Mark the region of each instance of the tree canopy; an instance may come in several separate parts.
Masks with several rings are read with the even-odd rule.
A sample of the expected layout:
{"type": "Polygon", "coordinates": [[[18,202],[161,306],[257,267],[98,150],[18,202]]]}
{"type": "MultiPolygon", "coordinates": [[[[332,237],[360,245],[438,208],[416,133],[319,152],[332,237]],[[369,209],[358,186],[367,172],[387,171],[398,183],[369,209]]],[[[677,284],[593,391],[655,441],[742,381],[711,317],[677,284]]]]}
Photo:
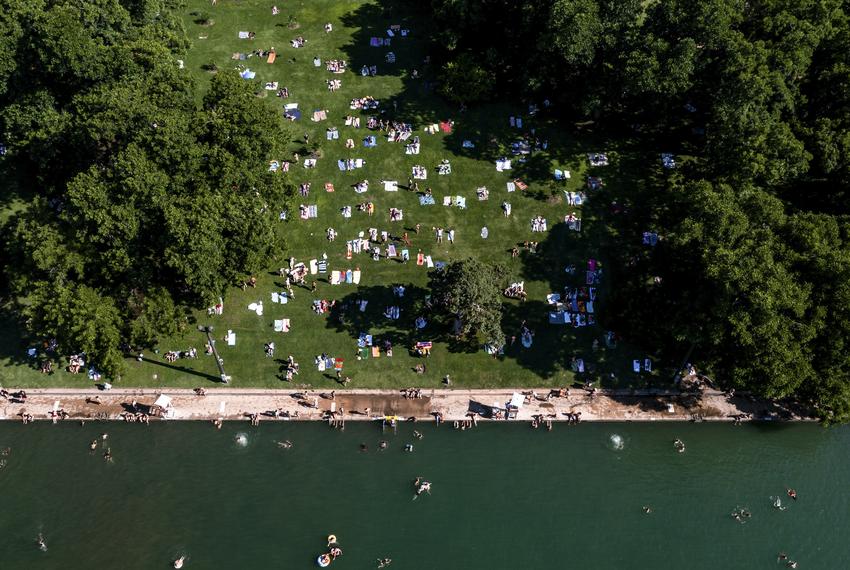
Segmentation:
{"type": "Polygon", "coordinates": [[[277,214],[292,191],[283,176],[268,171],[268,158],[280,156],[289,138],[282,119],[255,97],[250,85],[233,72],[218,73],[199,105],[195,85],[177,63],[188,44],[177,10],[179,3],[171,0],[0,0],[0,132],[9,152],[8,160],[21,180],[29,180],[34,198],[27,210],[12,218],[5,229],[6,277],[34,335],[56,338],[63,353],[86,352],[89,360],[110,376],[122,371],[121,344],[148,346],[185,323],[185,309],[210,303],[240,276],[256,272],[282,250],[276,231],[277,214]]]}
{"type": "Polygon", "coordinates": [[[506,1],[431,0],[441,31],[436,60],[448,72],[460,62],[472,61],[495,80],[495,94],[549,100],[564,120],[591,120],[612,139],[642,137],[645,148],[681,149],[692,158],[681,172],[659,178],[657,160],[635,184],[640,194],[631,206],[606,220],[612,238],[605,247],[613,277],[612,298],[602,305],[601,322],[650,350],[679,361],[691,351],[701,368],[720,383],[773,398],[798,397],[809,399],[831,420],[850,420],[850,365],[847,302],[850,135],[850,3],[843,0],[769,0],[765,2],[658,0],[653,2],[597,0],[506,1]],[[655,231],[663,238],[655,248],[642,246],[640,232],[655,231]]]}
{"type": "Polygon", "coordinates": [[[505,337],[501,326],[502,304],[501,296],[506,272],[502,267],[482,262],[473,258],[450,262],[443,268],[432,271],[429,275],[429,284],[432,294],[432,303],[439,316],[458,321],[457,333],[471,341],[481,341],[500,347],[505,343],[505,337]]]}

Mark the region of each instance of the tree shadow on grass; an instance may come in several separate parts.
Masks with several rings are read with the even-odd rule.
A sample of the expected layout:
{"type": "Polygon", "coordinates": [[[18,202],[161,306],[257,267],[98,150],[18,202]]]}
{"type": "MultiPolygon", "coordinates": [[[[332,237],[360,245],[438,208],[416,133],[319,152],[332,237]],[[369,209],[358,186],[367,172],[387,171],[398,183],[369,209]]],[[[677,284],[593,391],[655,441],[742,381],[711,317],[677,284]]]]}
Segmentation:
{"type": "Polygon", "coordinates": [[[427,291],[420,287],[407,283],[396,283],[405,286],[404,297],[398,297],[393,292],[392,285],[362,287],[339,300],[331,310],[327,318],[327,328],[346,333],[353,339],[358,339],[361,334],[372,334],[374,346],[382,346],[385,341],[391,342],[393,346],[410,348],[419,340],[431,340],[426,338],[431,331],[430,326],[420,332],[415,329],[415,319],[421,315],[428,318],[424,303],[427,291]],[[398,319],[390,319],[383,314],[389,306],[398,306],[401,314],[398,319]]]}
{"type": "Polygon", "coordinates": [[[206,379],[221,385],[221,378],[213,375],[201,372],[188,368],[174,365],[145,357],[142,357],[141,361],[161,367],[206,379]]]}

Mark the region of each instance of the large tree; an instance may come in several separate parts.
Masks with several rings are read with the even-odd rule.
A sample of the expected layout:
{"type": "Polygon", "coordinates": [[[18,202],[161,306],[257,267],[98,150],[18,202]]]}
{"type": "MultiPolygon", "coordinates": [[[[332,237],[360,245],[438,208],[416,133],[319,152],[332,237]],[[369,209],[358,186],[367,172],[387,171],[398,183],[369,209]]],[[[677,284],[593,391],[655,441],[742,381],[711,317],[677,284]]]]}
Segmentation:
{"type": "Polygon", "coordinates": [[[252,86],[233,72],[216,74],[201,105],[197,105],[193,81],[176,63],[187,43],[173,2],[166,0],[102,0],[11,2],[21,16],[12,22],[0,17],[0,36],[19,38],[15,43],[0,42],[0,59],[10,49],[18,66],[0,65],[0,73],[8,79],[0,93],[0,124],[13,167],[35,196],[28,208],[10,220],[5,233],[6,272],[12,293],[26,313],[32,334],[56,337],[63,352],[85,351],[95,365],[113,377],[121,373],[120,343],[150,345],[185,323],[185,309],[211,303],[240,276],[258,271],[281,252],[276,213],[282,209],[291,190],[283,175],[268,171],[268,159],[279,158],[289,136],[281,117],[255,96],[252,86]]]}
{"type": "Polygon", "coordinates": [[[429,273],[432,302],[439,315],[445,318],[454,319],[459,323],[458,334],[468,340],[478,340],[498,346],[502,346],[506,340],[501,325],[502,304],[501,298],[506,272],[501,266],[485,263],[473,258],[455,261],[429,273]]]}

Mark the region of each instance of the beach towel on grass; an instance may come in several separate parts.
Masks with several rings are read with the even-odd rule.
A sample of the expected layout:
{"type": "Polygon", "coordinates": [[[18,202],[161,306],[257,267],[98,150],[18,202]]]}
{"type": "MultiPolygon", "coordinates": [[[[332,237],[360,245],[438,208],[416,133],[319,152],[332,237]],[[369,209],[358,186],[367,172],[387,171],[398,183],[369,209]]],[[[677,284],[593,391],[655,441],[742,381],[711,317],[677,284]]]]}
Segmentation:
{"type": "Polygon", "coordinates": [[[425,259],[425,258],[424,254],[420,253],[418,253],[417,256],[417,265],[420,266],[424,265],[425,259]]]}
{"type": "Polygon", "coordinates": [[[340,271],[334,270],[335,271],[331,271],[330,284],[335,285],[340,285],[341,275],[340,271]]]}
{"type": "Polygon", "coordinates": [[[434,263],[430,255],[425,257],[426,266],[429,268],[434,268],[434,263]]]}
{"type": "Polygon", "coordinates": [[[318,270],[317,265],[317,259],[313,259],[309,261],[309,268],[311,276],[316,274],[318,270]]]}
{"type": "Polygon", "coordinates": [[[325,184],[325,188],[326,192],[334,192],[335,190],[334,185],[331,183],[329,182],[325,184]]]}
{"type": "Polygon", "coordinates": [[[346,161],[342,159],[341,159],[339,160],[338,161],[338,169],[341,171],[346,171],[346,161]]]}
{"type": "Polygon", "coordinates": [[[374,346],[371,349],[371,356],[374,358],[379,358],[380,356],[380,347],[374,346]]]}
{"type": "Polygon", "coordinates": [[[228,330],[227,337],[227,342],[228,346],[235,346],[236,344],[236,333],[231,330],[228,330]]]}
{"type": "Polygon", "coordinates": [[[384,190],[390,192],[397,192],[398,190],[398,182],[393,180],[394,181],[385,181],[383,182],[384,186],[384,190]]]}
{"type": "Polygon", "coordinates": [[[441,130],[445,133],[451,133],[452,131],[452,127],[451,123],[447,122],[440,122],[439,126],[441,130]]]}
{"type": "Polygon", "coordinates": [[[571,324],[570,316],[568,312],[559,311],[557,312],[549,312],[549,316],[548,319],[550,324],[571,324]]]}
{"type": "Polygon", "coordinates": [[[451,196],[444,196],[443,199],[443,206],[447,206],[448,207],[452,205],[452,200],[451,196]]]}
{"type": "Polygon", "coordinates": [[[433,195],[429,196],[425,195],[421,195],[420,197],[419,195],[419,201],[420,205],[434,205],[435,201],[433,195]]]}
{"type": "Polygon", "coordinates": [[[361,271],[359,270],[354,270],[352,273],[352,280],[354,284],[359,284],[361,279],[361,271]]]}
{"type": "Polygon", "coordinates": [[[276,54],[273,50],[269,55],[267,61],[268,64],[272,64],[275,62],[276,56],[276,54]]]}
{"type": "Polygon", "coordinates": [[[322,274],[327,273],[327,261],[323,259],[320,259],[317,264],[319,273],[322,274]]]}
{"type": "Polygon", "coordinates": [[[397,256],[397,252],[396,248],[394,244],[390,244],[388,247],[388,257],[395,257],[397,256]]]}
{"type": "Polygon", "coordinates": [[[279,319],[274,321],[274,332],[283,332],[285,333],[290,331],[290,319],[279,319]]]}
{"type": "Polygon", "coordinates": [[[256,75],[257,74],[249,69],[245,69],[239,74],[242,78],[247,80],[254,79],[256,75]]]}
{"type": "Polygon", "coordinates": [[[249,37],[249,32],[247,31],[239,31],[238,34],[238,38],[241,39],[248,39],[249,37]]]}

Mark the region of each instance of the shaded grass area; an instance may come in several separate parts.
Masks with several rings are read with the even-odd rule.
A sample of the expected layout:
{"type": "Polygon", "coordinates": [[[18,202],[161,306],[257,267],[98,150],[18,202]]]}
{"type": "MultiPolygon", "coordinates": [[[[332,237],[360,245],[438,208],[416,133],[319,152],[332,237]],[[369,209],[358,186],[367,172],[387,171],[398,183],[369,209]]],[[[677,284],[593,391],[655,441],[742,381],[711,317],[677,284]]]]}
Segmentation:
{"type": "MultiPolygon", "coordinates": [[[[179,336],[161,341],[158,354],[148,352],[141,361],[128,357],[129,373],[116,385],[190,387],[212,383],[219,373],[212,358],[203,355],[204,338],[194,324],[212,324],[225,367],[235,386],[290,387],[283,379],[283,360],[291,353],[302,366],[294,384],[332,387],[337,376],[314,368],[313,357],[322,353],[343,359],[353,387],[397,388],[409,386],[439,387],[445,375],[451,375],[453,387],[560,386],[576,381],[569,362],[575,357],[583,358],[592,370],[582,377],[611,387],[642,386],[655,378],[631,373],[631,358],[646,358],[621,342],[616,349],[605,348],[603,327],[569,328],[547,324],[546,294],[583,284],[587,258],[600,259],[601,245],[616,236],[605,222],[613,200],[627,203],[645,163],[658,155],[559,125],[544,115],[529,118],[526,101],[509,101],[459,111],[434,94],[435,72],[425,61],[429,22],[400,2],[380,3],[332,0],[279,4],[282,13],[272,17],[270,1],[222,1],[212,8],[207,1],[190,0],[184,21],[193,45],[184,65],[204,91],[213,62],[219,73],[246,67],[258,73],[254,82],[259,97],[282,114],[284,102],[297,102],[304,116],[294,124],[292,151],[303,153],[303,134],[320,143],[318,166],[309,170],[295,163],[288,175],[295,184],[312,183],[309,197],[297,196],[288,220],[280,223],[280,238],[285,242],[287,259],[269,260],[267,273],[257,276],[257,287],[228,291],[223,316],[194,315],[197,321],[179,336]],[[535,333],[533,347],[525,350],[518,341],[497,358],[489,356],[479,347],[456,343],[447,331],[431,324],[422,331],[413,330],[416,316],[429,316],[423,306],[428,278],[426,268],[415,265],[417,250],[439,261],[470,257],[507,264],[513,281],[524,281],[529,301],[505,300],[502,325],[508,337],[517,336],[523,320],[535,333]],[[284,290],[277,271],[291,257],[304,262],[327,255],[329,269],[361,269],[361,285],[329,285],[328,274],[308,277],[317,281],[317,291],[299,287],[289,304],[271,304],[271,292],[284,290]],[[346,260],[346,242],[371,228],[410,237],[412,261],[372,260],[364,252],[346,260]],[[405,155],[403,143],[390,143],[379,133],[364,129],[368,114],[409,122],[422,140],[420,156],[405,155]],[[510,144],[533,130],[549,149],[535,152],[508,172],[496,172],[495,159],[510,155],[510,144]],[[357,337],[363,332],[394,343],[394,356],[358,359],[357,337]],[[564,191],[583,191],[588,173],[603,175],[606,186],[581,208],[566,205],[564,191]],[[416,194],[405,189],[413,164],[428,168],[428,179],[419,183],[421,191],[430,186],[438,204],[422,207],[416,194]],[[394,38],[391,47],[369,47],[370,37],[384,37],[391,23],[412,30],[407,38],[394,38]],[[609,150],[614,164],[592,173],[587,165],[586,152],[609,150]],[[379,111],[350,111],[349,100],[368,95],[381,100],[379,111]],[[255,56],[233,61],[232,54],[274,47],[278,57],[273,65],[255,56]],[[167,363],[161,357],[167,350],[183,350],[197,346],[200,358],[167,363]],[[413,342],[435,341],[431,358],[419,359],[407,352],[413,342]],[[432,227],[455,228],[456,244],[435,244],[432,227]],[[510,250],[528,240],[540,241],[538,252],[511,258],[510,250]],[[339,172],[337,159],[364,158],[366,167],[352,172],[339,172]],[[452,133],[424,134],[424,125],[453,119],[452,133]],[[582,216],[582,233],[569,231],[561,219],[572,211],[582,216]],[[338,75],[325,71],[325,60],[346,59],[350,70],[338,75]],[[262,87],[273,80],[290,89],[290,98],[284,101],[262,87]],[[331,313],[317,316],[311,309],[312,300],[337,301],[331,313]],[[549,220],[548,233],[531,233],[530,219],[541,214],[549,220]],[[298,204],[317,205],[318,219],[298,220],[298,204]],[[465,196],[468,208],[442,207],[443,196],[465,196]],[[518,177],[530,185],[526,192],[507,193],[506,183],[518,177]],[[401,306],[401,319],[393,321],[382,316],[386,305],[401,306]],[[273,321],[291,319],[291,333],[274,333],[273,321]],[[443,158],[451,161],[452,175],[438,177],[436,167],[443,158]],[[373,218],[356,210],[356,204],[371,201],[376,205],[373,218]],[[563,183],[552,180],[553,168],[571,171],[571,179],[563,183]],[[363,129],[344,126],[345,115],[361,115],[363,129]],[[399,180],[398,193],[383,192],[381,179],[399,180]],[[372,183],[367,194],[356,194],[351,186],[366,178],[372,183]],[[361,65],[378,65],[377,77],[360,77],[361,65]],[[402,208],[403,222],[389,222],[388,208],[402,208]],[[333,94],[326,89],[326,79],[342,79],[342,88],[333,94]],[[328,109],[327,121],[312,122],[309,116],[317,109],[328,109]],[[266,358],[262,347],[271,340],[278,346],[274,358],[266,358]],[[364,148],[361,140],[371,133],[378,137],[377,148],[364,148]],[[390,286],[401,283],[408,289],[403,299],[395,298],[390,286]],[[325,130],[332,125],[340,130],[339,140],[326,141],[325,130]],[[227,329],[237,333],[236,347],[221,342],[227,329]],[[510,127],[508,116],[523,116],[524,130],[510,127]],[[248,303],[264,302],[263,317],[247,310],[248,303]],[[305,48],[293,49],[289,41],[299,35],[307,39],[305,48]],[[487,186],[490,200],[477,201],[476,188],[487,186]],[[505,199],[512,204],[512,217],[502,216],[501,204],[505,199]],[[324,236],[330,226],[340,234],[332,244],[324,236]],[[255,32],[254,40],[238,40],[238,31],[255,32]],[[344,205],[354,208],[350,220],[340,215],[344,205]],[[580,269],[574,277],[563,272],[572,263],[580,269]],[[426,364],[425,375],[413,374],[418,363],[426,364]],[[385,63],[389,50],[396,54],[396,64],[385,63]],[[325,193],[324,183],[333,182],[336,192],[325,193]],[[335,31],[327,35],[322,27],[330,21],[335,31]],[[347,137],[355,140],[354,149],[344,148],[347,137]],[[483,240],[479,234],[486,225],[490,236],[483,240]],[[313,65],[315,55],[323,60],[320,68],[313,65]],[[463,148],[465,140],[473,141],[475,148],[463,148]],[[358,309],[362,300],[368,301],[365,312],[358,309]]],[[[46,378],[26,359],[20,324],[7,321],[2,332],[4,384],[86,386],[87,378],[59,372],[46,378]]],[[[610,284],[602,281],[596,316],[604,323],[605,294],[610,284]]]]}

